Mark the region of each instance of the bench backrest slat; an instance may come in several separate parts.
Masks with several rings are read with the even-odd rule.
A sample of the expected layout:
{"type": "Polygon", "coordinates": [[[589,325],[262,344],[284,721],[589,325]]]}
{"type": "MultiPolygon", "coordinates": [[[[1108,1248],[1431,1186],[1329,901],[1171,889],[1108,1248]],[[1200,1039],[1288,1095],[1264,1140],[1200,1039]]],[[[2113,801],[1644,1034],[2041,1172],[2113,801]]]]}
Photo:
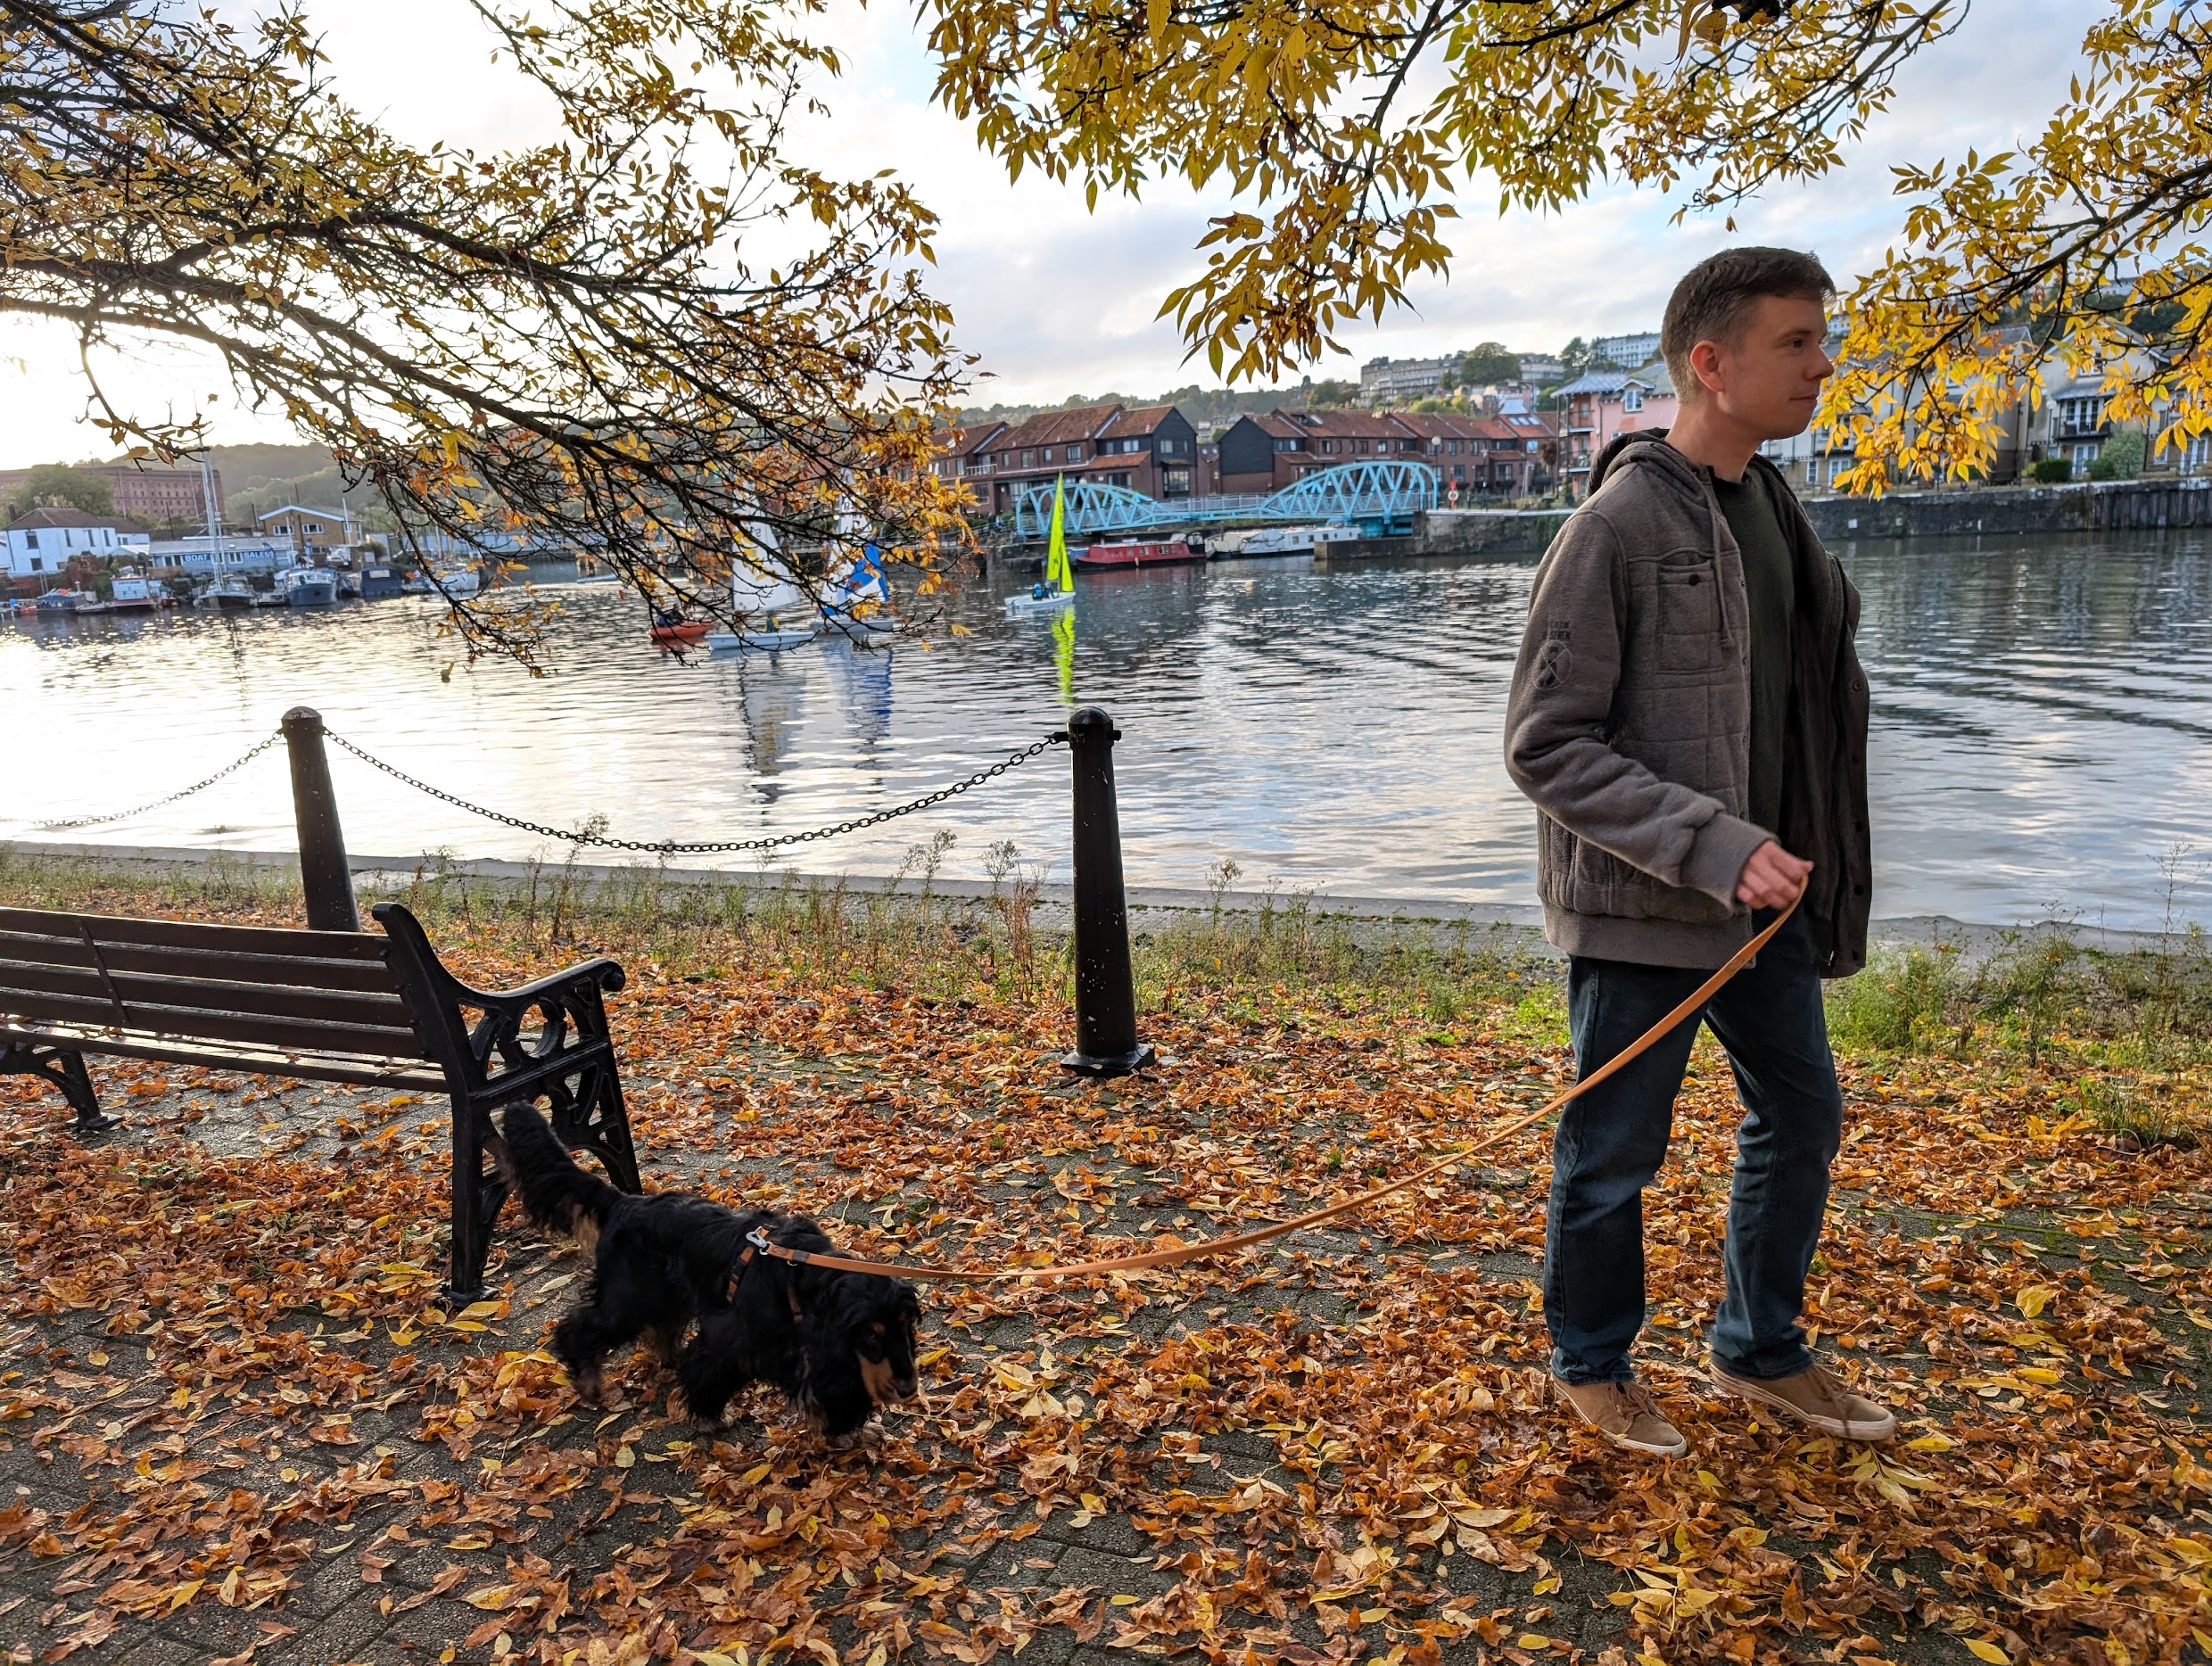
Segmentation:
{"type": "Polygon", "coordinates": [[[114,972],[140,972],[181,978],[202,978],[319,990],[342,990],[396,994],[397,982],[386,963],[350,959],[325,960],[157,945],[100,944],[97,958],[81,936],[59,936],[0,928],[0,961],[88,969],[103,964],[114,972]]]}
{"type": "Polygon", "coordinates": [[[0,1015],[21,1019],[43,1019],[93,1027],[110,1027],[169,1036],[256,1043],[278,1048],[332,1052],[413,1060],[429,1056],[412,1027],[325,1022],[310,1019],[227,1011],[127,1001],[119,1004],[103,996],[54,993],[50,988],[16,989],[0,986],[0,1015]]]}
{"type": "Polygon", "coordinates": [[[0,1015],[185,1038],[254,1044],[284,1052],[318,1052],[417,1061],[428,1056],[385,955],[389,941],[380,935],[226,926],[0,908],[0,1015]]]}
{"type": "Polygon", "coordinates": [[[412,1028],[407,1007],[398,995],[295,988],[246,981],[151,977],[135,973],[12,961],[4,943],[0,943],[0,1010],[6,1009],[9,991],[33,990],[139,1005],[193,1008],[403,1029],[412,1028]]]}
{"type": "Polygon", "coordinates": [[[191,922],[78,914],[55,911],[0,908],[0,930],[76,938],[87,931],[101,945],[157,945],[177,948],[217,950],[226,953],[257,953],[309,961],[382,961],[387,939],[376,934],[358,932],[323,932],[293,928],[207,925],[191,922]]]}

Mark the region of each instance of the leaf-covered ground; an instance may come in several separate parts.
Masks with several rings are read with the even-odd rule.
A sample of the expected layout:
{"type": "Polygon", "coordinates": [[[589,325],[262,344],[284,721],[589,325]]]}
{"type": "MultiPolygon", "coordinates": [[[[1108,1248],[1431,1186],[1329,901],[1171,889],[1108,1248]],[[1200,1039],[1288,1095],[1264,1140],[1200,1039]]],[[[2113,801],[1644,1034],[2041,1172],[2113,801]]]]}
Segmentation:
{"type": "MultiPolygon", "coordinates": [[[[1735,1102],[1723,1060],[1701,1046],[1668,1168],[1647,1204],[1654,1308],[1639,1361],[1692,1445],[1671,1464],[1612,1451],[1569,1423],[1548,1396],[1535,1295],[1547,1149],[1534,1131],[1422,1192],[1233,1262],[1119,1282],[926,1289],[925,1406],[831,1451],[764,1391],[711,1432],[676,1415],[669,1376],[642,1355],[619,1363],[605,1407],[580,1406],[541,1346],[584,1270],[576,1254],[503,1218],[487,1304],[442,1307],[444,1102],[110,1060],[94,1068],[124,1133],[82,1147],[40,1084],[0,1077],[0,1655],[12,1661],[207,1662],[1082,1661],[1142,1654],[1226,1662],[2161,1662],[2212,1651],[2212,1472],[2204,1467],[2212,1279],[2203,1252],[2212,1153],[2119,1150],[2069,1117],[2035,1072],[1929,1061],[1845,1066],[1851,1121],[1812,1307],[1823,1352],[1902,1415],[1899,1444],[1878,1451],[1798,1433],[1701,1389],[1699,1334],[1715,1300],[1735,1102]]],[[[864,1252],[995,1263],[1085,1258],[1157,1232],[1208,1236],[1364,1187],[1530,1103],[1564,1078],[1545,997],[1501,997],[1440,1027],[1341,986],[1166,990],[1145,1025],[1168,1062],[1143,1078],[1076,1083],[1054,1063],[1069,1026],[1059,997],[952,999],[774,969],[679,970],[606,940],[633,974],[614,1007],[648,1183],[811,1212],[864,1252]]],[[[572,955],[440,929],[457,965],[513,982],[572,955]]]]}

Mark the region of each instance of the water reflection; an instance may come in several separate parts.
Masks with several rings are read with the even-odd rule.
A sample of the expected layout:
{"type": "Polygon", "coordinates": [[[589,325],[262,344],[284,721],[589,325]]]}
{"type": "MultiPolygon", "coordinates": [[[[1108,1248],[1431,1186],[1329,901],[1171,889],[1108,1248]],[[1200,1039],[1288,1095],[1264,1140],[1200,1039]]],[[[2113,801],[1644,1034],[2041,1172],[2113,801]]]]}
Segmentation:
{"type": "MultiPolygon", "coordinates": [[[[1116,758],[1132,882],[1198,887],[1225,857],[1251,883],[1525,906],[1531,900],[1532,821],[1498,761],[1500,716],[1533,559],[1322,565],[1296,557],[1080,577],[1077,608],[1051,620],[1007,621],[986,586],[953,598],[941,628],[880,652],[829,639],[776,656],[664,656],[648,647],[636,606],[606,588],[568,591],[548,680],[499,663],[461,664],[429,603],[413,598],[318,612],[21,620],[0,631],[0,689],[20,752],[0,836],[37,837],[32,821],[141,801],[227,763],[301,701],[320,707],[334,730],[436,784],[532,820],[572,826],[599,812],[622,837],[739,840],[830,824],[929,793],[1059,726],[1077,698],[1108,705],[1127,737],[1116,758]]],[[[2062,910],[2116,925],[2155,925],[2164,910],[2160,856],[2199,839],[2212,757],[2212,556],[2200,538],[1857,545],[1842,552],[1867,600],[1861,640],[1874,689],[1878,911],[2008,920],[2062,910]]],[[[1004,837],[1052,872],[1066,844],[1065,762],[1056,756],[899,823],[798,847],[791,861],[810,870],[884,872],[940,828],[957,834],[946,871],[979,875],[986,846],[1004,837]]],[[[533,840],[417,796],[342,757],[337,781],[355,850],[526,855],[533,840]]],[[[285,847],[293,835],[283,766],[272,757],[202,797],[95,836],[120,843],[285,847]]]]}

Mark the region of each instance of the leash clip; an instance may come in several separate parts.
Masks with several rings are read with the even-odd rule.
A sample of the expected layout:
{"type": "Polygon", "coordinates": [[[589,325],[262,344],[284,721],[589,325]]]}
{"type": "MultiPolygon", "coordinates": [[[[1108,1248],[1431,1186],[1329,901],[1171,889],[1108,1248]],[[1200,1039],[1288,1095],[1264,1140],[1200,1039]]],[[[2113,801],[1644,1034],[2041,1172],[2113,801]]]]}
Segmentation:
{"type": "Polygon", "coordinates": [[[726,1305],[734,1303],[745,1275],[756,1254],[767,1254],[772,1247],[764,1227],[755,1227],[745,1235],[746,1248],[741,1251],[737,1264],[728,1277],[723,1299],[726,1305]]]}

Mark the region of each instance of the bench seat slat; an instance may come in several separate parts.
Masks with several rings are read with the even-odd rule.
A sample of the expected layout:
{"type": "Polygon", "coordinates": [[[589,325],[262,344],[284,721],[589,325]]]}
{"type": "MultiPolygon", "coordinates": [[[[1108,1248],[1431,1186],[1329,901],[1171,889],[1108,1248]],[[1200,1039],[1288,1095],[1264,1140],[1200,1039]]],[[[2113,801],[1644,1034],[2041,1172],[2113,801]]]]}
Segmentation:
{"type": "Polygon", "coordinates": [[[179,1039],[192,1037],[259,1043],[285,1051],[336,1052],[412,1060],[429,1056],[412,1028],[392,1028],[144,1003],[126,1003],[120,1010],[103,998],[0,987],[0,1018],[48,1019],[100,1028],[113,1027],[128,1033],[179,1039]]]}
{"type": "Polygon", "coordinates": [[[148,944],[276,955],[307,960],[382,961],[386,939],[375,934],[361,932],[322,932],[296,928],[244,927],[0,908],[0,929],[76,938],[83,927],[102,944],[148,944]]]}
{"type": "Polygon", "coordinates": [[[272,986],[250,982],[153,977],[120,972],[106,979],[96,970],[10,962],[0,951],[0,991],[21,989],[108,1000],[111,989],[128,1006],[144,1004],[296,1018],[394,1028],[411,1027],[408,1010],[400,996],[272,986]]]}
{"type": "Polygon", "coordinates": [[[0,1021],[0,1040],[78,1049],[87,1053],[196,1066],[237,1073],[289,1076],[366,1086],[386,1086],[442,1093],[448,1090],[442,1073],[435,1068],[373,1058],[350,1060],[338,1055],[294,1057],[274,1050],[213,1042],[172,1042],[140,1036],[120,1038],[95,1029],[62,1024],[31,1028],[0,1021]]]}
{"type": "Polygon", "coordinates": [[[103,961],[111,970],[187,977],[202,977],[304,988],[397,994],[397,980],[386,964],[356,960],[319,960],[256,953],[243,954],[161,945],[101,944],[98,962],[81,938],[32,934],[0,929],[0,961],[75,968],[93,968],[103,961]]]}

